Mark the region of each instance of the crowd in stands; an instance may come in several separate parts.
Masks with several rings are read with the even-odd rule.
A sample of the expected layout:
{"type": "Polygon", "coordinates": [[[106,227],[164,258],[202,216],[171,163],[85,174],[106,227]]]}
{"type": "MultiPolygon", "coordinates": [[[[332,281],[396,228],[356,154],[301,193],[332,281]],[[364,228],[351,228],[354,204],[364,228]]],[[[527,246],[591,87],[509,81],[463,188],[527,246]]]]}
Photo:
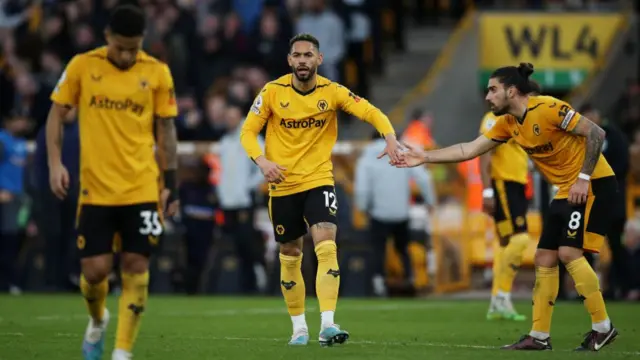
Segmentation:
{"type": "MultiPolygon", "coordinates": [[[[349,64],[354,73],[346,85],[362,96],[368,96],[369,78],[372,73],[383,74],[383,48],[382,11],[390,5],[393,11],[404,11],[393,8],[394,1],[376,0],[276,0],[253,1],[231,0],[133,0],[148,13],[148,28],[143,48],[152,55],[169,64],[174,78],[180,109],[178,124],[180,140],[219,140],[225,130],[224,112],[229,103],[247,110],[255,95],[266,82],[285,74],[289,71],[286,59],[289,38],[295,33],[308,32],[319,38],[325,59],[319,73],[335,81],[346,82],[345,70],[349,64]]],[[[2,0],[0,6],[0,118],[11,116],[27,117],[31,122],[30,138],[34,137],[46,118],[50,103],[48,98],[67,62],[76,54],[104,44],[103,33],[111,8],[128,0],[2,0]]],[[[392,38],[398,52],[404,48],[403,39],[392,38]]],[[[399,27],[401,16],[396,16],[395,27],[399,27]]],[[[419,13],[426,10],[421,6],[419,13]]]]}

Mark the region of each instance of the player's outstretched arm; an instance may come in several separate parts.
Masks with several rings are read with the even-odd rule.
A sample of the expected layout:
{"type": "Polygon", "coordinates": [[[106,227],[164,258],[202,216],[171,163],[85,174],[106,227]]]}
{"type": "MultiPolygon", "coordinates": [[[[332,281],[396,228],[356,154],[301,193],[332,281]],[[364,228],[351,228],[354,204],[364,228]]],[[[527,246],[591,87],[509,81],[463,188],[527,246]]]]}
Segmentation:
{"type": "Polygon", "coordinates": [[[482,135],[471,142],[461,143],[444,148],[435,150],[425,151],[420,147],[410,144],[404,144],[409,149],[404,153],[403,160],[395,166],[405,168],[418,166],[425,163],[448,163],[465,161],[476,157],[487,152],[492,149],[498,146],[500,142],[492,140],[482,135]]]}
{"type": "Polygon", "coordinates": [[[573,134],[586,137],[586,148],[585,157],[581,171],[582,173],[590,176],[594,170],[601,153],[606,134],[604,130],[600,127],[585,117],[581,116],[574,128],[571,131],[573,134]]]}
{"type": "Polygon", "coordinates": [[[48,163],[50,171],[50,184],[52,192],[59,198],[62,199],[66,196],[69,185],[69,175],[62,162],[63,123],[69,122],[69,114],[72,108],[71,106],[62,105],[54,102],[48,114],[45,131],[46,135],[46,142],[48,158],[48,163]]]}
{"type": "Polygon", "coordinates": [[[172,117],[159,117],[156,119],[157,129],[157,147],[159,164],[163,172],[164,184],[164,189],[161,195],[161,200],[163,208],[168,216],[174,215],[177,211],[179,207],[177,189],[177,168],[178,162],[177,149],[178,141],[174,118],[172,117]]]}

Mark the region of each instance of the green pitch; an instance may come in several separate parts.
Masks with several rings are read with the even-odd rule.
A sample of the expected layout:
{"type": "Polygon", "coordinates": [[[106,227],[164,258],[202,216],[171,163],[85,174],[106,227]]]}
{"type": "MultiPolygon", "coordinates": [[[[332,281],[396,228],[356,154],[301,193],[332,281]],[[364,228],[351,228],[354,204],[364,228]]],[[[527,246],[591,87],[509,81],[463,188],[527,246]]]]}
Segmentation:
{"type": "MultiPolygon", "coordinates": [[[[380,300],[343,299],[339,301],[336,321],[352,334],[348,344],[331,348],[322,348],[315,342],[304,348],[289,348],[286,344],[291,334],[291,323],[281,298],[195,298],[151,296],[134,355],[134,359],[172,360],[177,359],[350,359],[431,359],[454,360],[480,359],[484,360],[507,359],[584,359],[595,355],[603,359],[628,359],[640,357],[640,305],[609,303],[609,313],[620,333],[616,343],[597,354],[572,353],[571,349],[578,345],[584,332],[590,329],[589,317],[580,303],[558,303],[555,310],[552,338],[554,352],[517,353],[502,351],[495,348],[514,341],[529,330],[529,323],[489,322],[485,319],[487,305],[486,301],[380,300]]],[[[0,360],[39,359],[64,360],[81,358],[81,341],[87,321],[84,304],[80,296],[46,296],[29,295],[21,297],[0,297],[0,360]]],[[[319,328],[319,315],[315,299],[309,299],[307,309],[307,319],[312,339],[316,340],[319,328]]],[[[109,305],[112,315],[105,359],[110,359],[117,318],[116,297],[110,297],[109,305]]],[[[530,302],[517,303],[517,308],[530,317],[530,302]]]]}

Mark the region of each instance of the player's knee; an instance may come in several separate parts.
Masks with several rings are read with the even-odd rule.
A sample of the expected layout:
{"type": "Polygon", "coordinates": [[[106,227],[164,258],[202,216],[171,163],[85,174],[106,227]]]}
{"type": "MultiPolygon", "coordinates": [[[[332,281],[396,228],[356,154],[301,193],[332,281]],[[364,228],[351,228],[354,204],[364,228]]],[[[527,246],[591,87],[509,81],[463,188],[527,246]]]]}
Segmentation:
{"type": "Polygon", "coordinates": [[[582,257],[583,257],[583,250],[581,249],[570,247],[564,246],[559,248],[558,252],[558,256],[560,260],[563,264],[567,264],[582,257]]]}
{"type": "Polygon", "coordinates": [[[311,226],[310,230],[313,240],[315,246],[324,241],[331,240],[335,241],[337,233],[337,225],[329,222],[321,222],[311,226]]]}
{"type": "Polygon", "coordinates": [[[553,250],[541,249],[537,249],[535,254],[534,263],[535,261],[535,266],[540,267],[547,267],[549,268],[557,266],[558,260],[558,256],[557,252],[553,250]]]}
{"type": "Polygon", "coordinates": [[[302,255],[302,250],[295,241],[291,243],[280,244],[280,253],[287,256],[298,257],[302,255]]]}
{"type": "Polygon", "coordinates": [[[97,284],[103,281],[107,277],[111,270],[112,266],[112,259],[110,255],[103,255],[99,256],[94,256],[81,259],[81,265],[82,273],[87,282],[91,284],[97,284]]]}
{"type": "Polygon", "coordinates": [[[121,268],[123,272],[133,274],[139,274],[147,272],[149,267],[149,258],[144,255],[133,253],[123,253],[121,259],[121,268]]]}

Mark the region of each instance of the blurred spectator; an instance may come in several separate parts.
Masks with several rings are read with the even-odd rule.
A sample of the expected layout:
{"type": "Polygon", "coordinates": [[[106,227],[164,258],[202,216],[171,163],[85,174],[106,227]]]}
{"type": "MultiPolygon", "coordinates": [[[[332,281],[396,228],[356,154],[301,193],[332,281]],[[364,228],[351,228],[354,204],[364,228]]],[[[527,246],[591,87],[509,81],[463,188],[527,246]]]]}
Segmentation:
{"type": "Polygon", "coordinates": [[[626,199],[627,177],[629,171],[630,151],[626,138],[617,125],[605,118],[601,118],[601,113],[590,104],[585,104],[579,112],[605,130],[606,136],[603,146],[603,155],[611,166],[616,176],[618,184],[618,199],[611,199],[612,203],[611,212],[615,215],[611,228],[607,234],[607,238],[612,257],[607,279],[608,288],[603,294],[608,298],[621,298],[625,296],[629,288],[628,279],[629,271],[627,261],[627,255],[622,243],[622,238],[627,217],[626,210],[626,199]]]}
{"type": "Polygon", "coordinates": [[[409,211],[411,203],[411,193],[410,180],[414,180],[417,184],[427,205],[431,206],[435,205],[436,195],[430,174],[425,167],[414,167],[408,171],[391,167],[384,161],[377,160],[376,155],[382,152],[386,145],[376,130],[372,137],[373,141],[363,151],[358,161],[355,172],[354,188],[356,205],[360,211],[366,212],[370,216],[369,229],[371,241],[376,255],[374,262],[372,283],[374,292],[377,296],[386,296],[386,289],[384,269],[387,239],[393,235],[395,246],[401,257],[407,282],[411,282],[411,265],[408,249],[410,239],[409,218],[409,211]]]}
{"type": "Polygon", "coordinates": [[[308,33],[316,37],[320,44],[320,50],[323,54],[323,64],[319,67],[320,74],[328,78],[333,81],[340,82],[339,68],[345,56],[347,39],[342,21],[334,11],[326,6],[325,0],[304,0],[304,11],[297,23],[297,33],[308,33]]]}
{"type": "Polygon", "coordinates": [[[431,132],[431,127],[433,123],[433,118],[431,114],[421,109],[416,109],[413,113],[408,126],[403,135],[403,140],[413,144],[427,148],[434,148],[436,145],[431,132]]]}
{"type": "Polygon", "coordinates": [[[282,32],[279,25],[277,15],[272,12],[264,12],[260,20],[260,27],[258,35],[254,40],[255,44],[251,47],[256,50],[255,55],[257,58],[253,61],[258,64],[262,63],[271,79],[277,78],[289,72],[289,68],[286,60],[286,56],[289,50],[288,45],[288,38],[282,36],[282,32]]]}
{"type": "Polygon", "coordinates": [[[201,290],[200,285],[206,267],[209,250],[213,241],[215,225],[215,214],[217,202],[214,189],[209,185],[207,176],[208,168],[204,161],[186,162],[182,166],[187,176],[182,179],[179,190],[181,203],[181,221],[185,229],[186,259],[186,273],[184,277],[186,294],[196,294],[201,290]]]}
{"type": "MultiPolygon", "coordinates": [[[[75,228],[79,190],[79,171],[80,159],[79,124],[75,121],[63,127],[62,163],[68,169],[70,182],[67,196],[62,200],[58,199],[51,191],[49,183],[49,172],[46,142],[46,126],[41,127],[36,139],[36,152],[34,158],[34,180],[32,185],[34,190],[34,215],[38,229],[46,249],[45,267],[46,271],[46,285],[49,290],[56,291],[64,291],[73,289],[71,279],[79,277],[80,271],[76,243],[76,233],[75,228]]],[[[75,116],[73,112],[68,116],[75,116]]]]}
{"type": "MultiPolygon", "coordinates": [[[[244,153],[239,136],[242,122],[244,118],[244,112],[239,106],[231,104],[227,107],[225,113],[225,121],[229,132],[221,139],[219,152],[221,171],[220,181],[217,187],[217,197],[224,216],[224,234],[230,238],[237,249],[236,254],[240,260],[241,290],[245,293],[252,293],[259,289],[264,290],[266,286],[266,272],[261,260],[261,238],[257,237],[254,227],[254,202],[252,196],[253,192],[264,182],[264,178],[258,167],[244,153]]],[[[265,144],[260,140],[262,148],[265,144]]]]}
{"type": "Polygon", "coordinates": [[[9,290],[13,293],[20,292],[19,276],[17,272],[17,259],[20,246],[19,232],[20,228],[18,217],[23,204],[24,188],[24,174],[27,161],[27,153],[26,142],[23,136],[29,125],[27,118],[20,115],[14,115],[4,120],[3,128],[0,132],[0,292],[9,290]]]}

